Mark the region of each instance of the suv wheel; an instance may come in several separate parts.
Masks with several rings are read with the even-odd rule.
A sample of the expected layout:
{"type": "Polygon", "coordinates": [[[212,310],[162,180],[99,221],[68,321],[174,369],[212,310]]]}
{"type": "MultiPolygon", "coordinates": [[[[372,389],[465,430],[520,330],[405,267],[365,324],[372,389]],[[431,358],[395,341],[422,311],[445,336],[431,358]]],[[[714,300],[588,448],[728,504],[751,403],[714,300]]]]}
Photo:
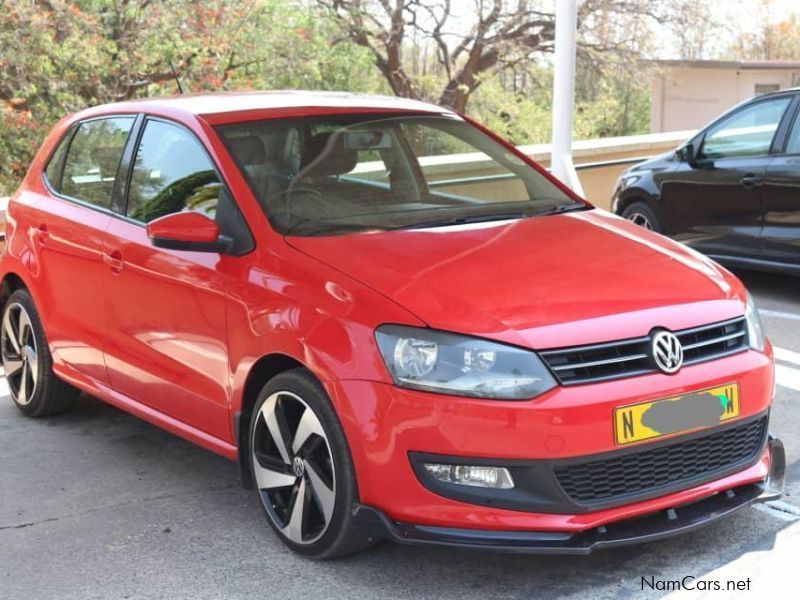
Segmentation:
{"type": "Polygon", "coordinates": [[[643,202],[634,202],[623,210],[622,217],[646,229],[661,233],[661,226],[658,217],[652,207],[643,202]]]}
{"type": "Polygon", "coordinates": [[[253,481],[270,525],[286,545],[296,552],[316,559],[330,559],[353,553],[366,547],[376,540],[360,528],[353,516],[353,510],[359,499],[354,471],[345,437],[328,397],[316,379],[304,369],[295,369],[276,376],[263,388],[255,405],[250,424],[250,458],[253,481]]]}
{"type": "Polygon", "coordinates": [[[7,381],[12,399],[17,407],[28,416],[37,417],[59,414],[69,410],[79,394],[78,390],[56,377],[52,370],[52,360],[39,315],[28,290],[20,289],[12,293],[4,307],[0,332],[0,351],[7,381]]]}

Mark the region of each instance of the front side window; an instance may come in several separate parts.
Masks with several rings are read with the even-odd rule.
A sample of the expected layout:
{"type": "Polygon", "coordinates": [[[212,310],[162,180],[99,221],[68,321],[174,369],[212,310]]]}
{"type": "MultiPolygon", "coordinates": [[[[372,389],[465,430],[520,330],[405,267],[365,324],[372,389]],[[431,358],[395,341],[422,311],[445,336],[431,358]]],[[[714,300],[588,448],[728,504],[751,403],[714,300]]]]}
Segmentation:
{"type": "Polygon", "coordinates": [[[563,208],[586,208],[511,151],[460,118],[446,116],[338,115],[334,116],[271,120],[219,126],[218,132],[277,231],[289,235],[329,235],[355,231],[423,227],[534,216],[563,208]]]}
{"type": "Polygon", "coordinates": [[[757,156],[764,156],[768,154],[776,131],[790,102],[789,96],[760,102],[740,110],[711,127],[707,132],[701,148],[700,158],[716,159],[757,156]]]}
{"type": "Polygon", "coordinates": [[[215,218],[222,188],[222,184],[211,162],[200,143],[193,135],[182,127],[161,121],[149,120],[145,126],[133,164],[127,207],[127,216],[145,223],[168,214],[185,210],[194,210],[215,218]]]}
{"type": "MultiPolygon", "coordinates": [[[[114,185],[123,150],[134,122],[134,117],[114,117],[88,121],[80,124],[71,141],[64,164],[58,191],[63,194],[107,209],[111,208],[114,185]]],[[[48,177],[52,174],[48,169],[48,177]]]]}

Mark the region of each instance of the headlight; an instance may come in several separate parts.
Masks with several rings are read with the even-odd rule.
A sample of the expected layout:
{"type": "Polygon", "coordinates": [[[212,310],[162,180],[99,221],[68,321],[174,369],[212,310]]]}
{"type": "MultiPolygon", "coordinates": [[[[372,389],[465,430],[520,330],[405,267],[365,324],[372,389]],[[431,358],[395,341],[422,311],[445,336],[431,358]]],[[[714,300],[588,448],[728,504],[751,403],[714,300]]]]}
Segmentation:
{"type": "Polygon", "coordinates": [[[620,177],[617,184],[617,191],[621,192],[625,190],[636,182],[637,182],[641,175],[633,174],[634,175],[628,174],[620,177]]]}
{"type": "Polygon", "coordinates": [[[764,351],[766,342],[766,338],[762,322],[759,315],[757,306],[753,297],[748,293],[747,295],[746,310],[745,314],[747,323],[749,344],[754,349],[760,351],[764,351]]]}
{"type": "Polygon", "coordinates": [[[396,325],[387,325],[377,328],[376,337],[380,352],[397,386],[463,396],[500,399],[527,399],[540,395],[556,386],[555,380],[534,352],[467,336],[421,328],[396,325]]]}

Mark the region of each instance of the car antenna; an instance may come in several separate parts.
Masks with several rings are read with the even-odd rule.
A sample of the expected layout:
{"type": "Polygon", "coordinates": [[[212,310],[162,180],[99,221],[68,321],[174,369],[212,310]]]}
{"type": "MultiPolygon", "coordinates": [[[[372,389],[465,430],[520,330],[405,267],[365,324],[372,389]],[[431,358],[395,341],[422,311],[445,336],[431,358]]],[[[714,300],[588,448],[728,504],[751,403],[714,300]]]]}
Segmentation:
{"type": "Polygon", "coordinates": [[[172,61],[170,58],[166,58],[170,67],[172,74],[176,82],[179,94],[184,95],[184,90],[180,79],[172,61]]]}

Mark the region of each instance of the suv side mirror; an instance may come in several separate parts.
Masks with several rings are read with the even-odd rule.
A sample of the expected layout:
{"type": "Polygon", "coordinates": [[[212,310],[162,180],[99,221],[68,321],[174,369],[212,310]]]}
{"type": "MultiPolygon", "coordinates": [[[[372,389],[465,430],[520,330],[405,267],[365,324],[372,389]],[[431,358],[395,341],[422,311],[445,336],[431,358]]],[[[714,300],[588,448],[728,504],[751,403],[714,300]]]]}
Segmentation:
{"type": "Polygon", "coordinates": [[[230,238],[220,235],[219,227],[215,221],[200,213],[191,211],[170,214],[149,222],[145,228],[153,246],[160,248],[177,250],[225,253],[230,249],[232,242],[230,238]]]}
{"type": "Polygon", "coordinates": [[[696,155],[694,145],[693,143],[688,143],[680,148],[676,152],[678,159],[689,164],[693,166],[696,162],[696,155]]]}

